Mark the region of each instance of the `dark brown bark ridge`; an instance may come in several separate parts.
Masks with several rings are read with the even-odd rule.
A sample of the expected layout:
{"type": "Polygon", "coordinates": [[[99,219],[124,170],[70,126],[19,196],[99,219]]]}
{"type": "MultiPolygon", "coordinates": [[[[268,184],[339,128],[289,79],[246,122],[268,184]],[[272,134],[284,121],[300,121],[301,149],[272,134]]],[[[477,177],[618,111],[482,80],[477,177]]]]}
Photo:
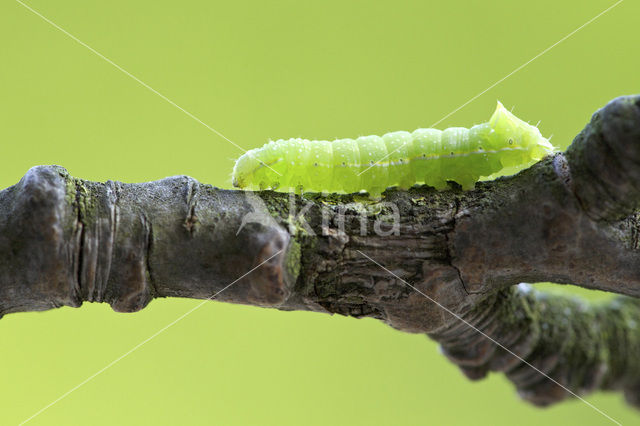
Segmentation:
{"type": "Polygon", "coordinates": [[[503,371],[525,399],[540,406],[554,403],[572,395],[526,363],[530,364],[579,396],[598,389],[623,391],[630,404],[640,405],[640,272],[640,95],[617,98],[597,112],[566,152],[545,159],[515,176],[478,184],[474,191],[435,191],[428,187],[415,187],[408,191],[388,190],[380,204],[355,195],[297,196],[266,191],[254,194],[218,189],[183,175],[140,184],[92,182],[72,177],[62,166],[40,166],[30,169],[19,183],[0,192],[0,314],[81,305],[83,301],[107,302],[118,312],[136,312],[157,297],[209,298],[218,292],[217,300],[291,310],[306,310],[379,319],[402,331],[427,334],[441,343],[444,353],[471,379],[483,378],[489,371],[503,371]],[[594,305],[568,297],[546,295],[518,283],[542,281],[565,283],[621,294],[609,303],[594,305]],[[396,207],[399,213],[398,229],[388,220],[396,207]],[[517,355],[505,351],[469,323],[517,355]],[[386,266],[392,275],[366,257],[386,266]],[[255,267],[252,272],[225,288],[255,267]]]}

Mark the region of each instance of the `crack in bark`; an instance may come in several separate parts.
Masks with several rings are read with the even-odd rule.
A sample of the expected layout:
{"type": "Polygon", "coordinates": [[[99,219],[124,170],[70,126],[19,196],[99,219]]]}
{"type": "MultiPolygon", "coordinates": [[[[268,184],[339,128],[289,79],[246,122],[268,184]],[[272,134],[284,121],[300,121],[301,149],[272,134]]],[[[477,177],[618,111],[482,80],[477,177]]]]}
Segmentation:
{"type": "Polygon", "coordinates": [[[198,182],[188,177],[189,180],[186,201],[187,207],[187,216],[184,222],[184,226],[191,236],[197,231],[198,218],[195,212],[197,203],[198,191],[198,182]]]}
{"type": "Polygon", "coordinates": [[[452,267],[454,268],[458,276],[458,278],[465,292],[469,295],[471,294],[468,289],[462,276],[460,270],[455,263],[455,257],[453,249],[450,240],[450,234],[454,234],[456,231],[456,226],[457,216],[459,212],[460,206],[460,201],[458,198],[454,198],[454,210],[452,216],[452,223],[450,232],[445,232],[444,235],[446,240],[447,254],[447,259],[452,267]]]}
{"type": "Polygon", "coordinates": [[[75,246],[76,272],[75,270],[76,284],[73,289],[74,293],[72,297],[76,298],[79,304],[81,304],[83,299],[82,295],[86,284],[83,281],[84,259],[85,239],[85,226],[83,220],[82,208],[81,207],[85,201],[82,193],[83,187],[80,181],[76,179],[75,182],[75,201],[74,208],[76,211],[76,232],[78,235],[75,246]],[[79,233],[77,230],[79,227],[79,233]]]}
{"type": "Polygon", "coordinates": [[[111,231],[109,237],[109,241],[106,258],[105,273],[102,280],[102,284],[98,289],[97,296],[95,300],[99,302],[104,302],[104,298],[110,278],[114,250],[116,243],[116,238],[118,227],[119,214],[118,210],[119,194],[120,190],[119,186],[119,182],[108,180],[106,184],[109,192],[110,204],[109,218],[111,225],[111,231]]]}
{"type": "Polygon", "coordinates": [[[150,293],[150,297],[153,298],[158,294],[153,276],[151,265],[151,260],[153,248],[153,241],[154,237],[153,232],[153,224],[147,217],[143,211],[142,216],[145,228],[146,237],[145,252],[145,264],[148,278],[147,283],[149,287],[150,293]]]}

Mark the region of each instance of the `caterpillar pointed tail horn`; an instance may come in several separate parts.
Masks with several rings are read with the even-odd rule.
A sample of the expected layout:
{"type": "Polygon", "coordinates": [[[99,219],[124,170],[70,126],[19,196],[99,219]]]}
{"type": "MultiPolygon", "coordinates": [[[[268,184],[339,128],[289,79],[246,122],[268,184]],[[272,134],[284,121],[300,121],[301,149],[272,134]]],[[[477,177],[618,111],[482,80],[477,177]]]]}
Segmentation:
{"type": "Polygon", "coordinates": [[[454,127],[443,130],[433,129],[418,129],[412,132],[400,131],[388,133],[382,136],[364,136],[354,139],[338,139],[331,142],[310,140],[298,138],[272,141],[262,147],[248,151],[237,160],[232,173],[232,182],[235,187],[250,189],[272,189],[285,192],[292,190],[301,191],[351,193],[365,190],[373,197],[377,197],[388,187],[397,187],[405,189],[415,184],[426,184],[439,189],[447,189],[447,181],[453,181],[461,185],[464,190],[472,189],[477,181],[508,167],[523,168],[554,152],[555,148],[540,132],[538,128],[520,119],[498,102],[497,106],[489,121],[468,128],[454,127]]]}

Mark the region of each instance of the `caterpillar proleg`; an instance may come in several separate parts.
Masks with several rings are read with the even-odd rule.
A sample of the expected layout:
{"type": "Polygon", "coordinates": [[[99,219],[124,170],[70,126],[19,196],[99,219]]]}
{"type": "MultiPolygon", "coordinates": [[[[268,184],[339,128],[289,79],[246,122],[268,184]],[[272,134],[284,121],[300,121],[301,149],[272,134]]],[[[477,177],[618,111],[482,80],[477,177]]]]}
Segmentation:
{"type": "Polygon", "coordinates": [[[443,130],[431,129],[418,129],[412,132],[400,131],[388,133],[382,136],[363,136],[356,139],[340,139],[332,141],[319,141],[296,138],[269,142],[262,147],[248,151],[237,160],[232,175],[232,182],[235,187],[250,189],[271,189],[280,191],[301,190],[316,192],[328,192],[351,193],[364,190],[374,197],[379,196],[386,188],[396,186],[404,190],[417,183],[424,183],[440,190],[447,188],[447,181],[457,182],[464,190],[472,189],[477,181],[510,166],[526,166],[555,151],[553,145],[539,133],[538,128],[519,119],[498,102],[496,109],[488,122],[476,125],[470,128],[454,127],[443,130]]]}

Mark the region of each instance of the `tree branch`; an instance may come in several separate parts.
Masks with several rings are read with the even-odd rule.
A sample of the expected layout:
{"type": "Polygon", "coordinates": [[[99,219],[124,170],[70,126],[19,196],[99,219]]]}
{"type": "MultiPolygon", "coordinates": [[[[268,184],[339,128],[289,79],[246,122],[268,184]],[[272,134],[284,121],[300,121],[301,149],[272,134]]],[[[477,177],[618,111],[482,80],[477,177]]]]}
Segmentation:
{"type": "Polygon", "coordinates": [[[555,381],[579,395],[596,390],[623,390],[629,402],[640,406],[640,301],[624,295],[605,305],[588,305],[568,297],[548,296],[514,283],[541,281],[567,283],[636,297],[640,296],[640,253],[638,249],[640,192],[640,96],[618,98],[596,113],[566,152],[544,160],[513,177],[478,184],[474,191],[437,191],[425,186],[404,191],[388,190],[379,204],[355,195],[307,195],[303,198],[267,191],[255,194],[217,189],[183,175],[140,184],[92,182],[72,177],[60,166],[35,166],[15,185],[0,192],[0,314],[81,305],[83,301],[108,302],[117,312],[137,312],[157,297],[209,298],[288,310],[306,310],[379,319],[402,331],[427,334],[440,342],[446,355],[474,380],[492,371],[503,371],[525,399],[539,405],[550,404],[571,395],[555,381]]]}

